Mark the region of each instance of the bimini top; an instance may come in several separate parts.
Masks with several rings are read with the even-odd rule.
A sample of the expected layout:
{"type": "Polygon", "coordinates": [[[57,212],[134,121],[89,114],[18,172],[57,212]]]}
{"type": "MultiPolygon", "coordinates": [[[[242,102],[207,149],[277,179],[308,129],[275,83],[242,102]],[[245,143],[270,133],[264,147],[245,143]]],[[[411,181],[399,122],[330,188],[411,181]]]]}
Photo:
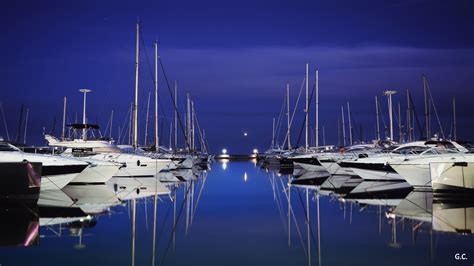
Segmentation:
{"type": "Polygon", "coordinates": [[[70,124],[66,126],[69,127],[70,127],[74,129],[99,129],[99,126],[94,124],[70,124]]]}

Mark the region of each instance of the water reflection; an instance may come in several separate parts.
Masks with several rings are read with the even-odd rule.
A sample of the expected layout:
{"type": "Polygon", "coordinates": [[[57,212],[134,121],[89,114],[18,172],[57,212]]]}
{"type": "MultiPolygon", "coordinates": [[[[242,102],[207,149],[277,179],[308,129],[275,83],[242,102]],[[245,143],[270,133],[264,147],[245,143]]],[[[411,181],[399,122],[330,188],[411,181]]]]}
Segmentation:
{"type": "MultiPolygon", "coordinates": [[[[397,249],[409,244],[404,242],[405,237],[399,237],[400,232],[405,234],[408,223],[413,236],[411,245],[415,247],[419,234],[428,235],[429,239],[429,260],[424,262],[438,264],[434,260],[437,241],[443,241],[442,237],[449,238],[445,233],[467,238],[469,245],[458,243],[460,251],[472,250],[474,246],[472,233],[474,228],[474,201],[472,197],[464,195],[434,193],[430,191],[415,191],[405,183],[397,182],[366,182],[356,176],[342,175],[329,175],[325,173],[300,169],[284,169],[267,165],[261,165],[268,176],[273,193],[273,199],[280,216],[287,218],[281,220],[288,237],[288,247],[292,245],[293,233],[295,233],[309,265],[315,265],[313,258],[317,255],[317,266],[324,262],[324,257],[321,252],[322,247],[321,230],[327,232],[338,228],[321,226],[321,216],[326,214],[320,212],[320,197],[326,198],[329,203],[338,206],[342,213],[341,219],[347,220],[351,226],[354,212],[358,215],[365,213],[371,216],[375,213],[377,218],[378,232],[381,238],[384,239],[384,224],[388,224],[385,230],[389,232],[390,236],[387,247],[397,249]],[[309,210],[316,210],[316,214],[312,214],[309,210]],[[283,169],[287,174],[281,175],[283,169]],[[283,195],[282,199],[279,194],[283,195]],[[283,208],[286,203],[287,207],[283,208]]],[[[449,250],[456,249],[452,245],[449,250]]],[[[351,230],[361,229],[355,227],[351,230]]],[[[353,240],[364,241],[365,239],[353,240]]]]}
{"type": "Polygon", "coordinates": [[[212,171],[201,169],[184,170],[179,174],[184,181],[157,183],[156,179],[113,180],[103,185],[68,185],[61,190],[41,192],[35,204],[20,203],[14,210],[11,206],[1,209],[0,244],[5,247],[38,246],[34,248],[0,248],[0,261],[6,265],[29,265],[40,260],[49,265],[83,265],[88,263],[98,265],[334,265],[397,265],[401,264],[427,265],[452,265],[456,251],[474,255],[472,234],[474,217],[472,201],[446,194],[435,194],[431,192],[398,190],[391,193],[381,191],[351,195],[351,191],[363,182],[358,178],[349,176],[329,176],[318,173],[294,172],[289,170],[260,168],[252,162],[226,162],[226,171],[222,166],[223,162],[218,162],[212,171]]]}

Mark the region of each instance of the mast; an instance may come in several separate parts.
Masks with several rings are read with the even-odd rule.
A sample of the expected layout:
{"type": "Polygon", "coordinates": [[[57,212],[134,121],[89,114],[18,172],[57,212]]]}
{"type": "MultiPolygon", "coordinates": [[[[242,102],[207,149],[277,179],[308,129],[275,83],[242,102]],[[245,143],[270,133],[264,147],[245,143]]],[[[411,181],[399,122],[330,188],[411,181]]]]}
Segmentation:
{"type": "Polygon", "coordinates": [[[401,118],[401,109],[400,102],[398,102],[398,120],[399,136],[399,143],[402,143],[403,139],[402,127],[401,118]]]}
{"type": "Polygon", "coordinates": [[[342,121],[342,125],[343,141],[343,145],[345,148],[346,144],[346,135],[345,128],[344,113],[344,108],[345,107],[341,106],[342,121]]]}
{"type": "Polygon", "coordinates": [[[62,128],[61,139],[64,140],[65,138],[65,134],[66,118],[66,109],[67,101],[67,97],[64,97],[63,100],[63,115],[62,128]]]}
{"type": "Polygon", "coordinates": [[[288,150],[290,150],[292,149],[291,144],[291,138],[290,131],[291,133],[290,118],[290,102],[289,87],[289,83],[287,83],[286,91],[287,93],[287,132],[288,146],[288,150]]]}
{"type": "Polygon", "coordinates": [[[177,106],[178,108],[177,96],[178,98],[177,91],[177,82],[175,79],[174,96],[175,113],[174,116],[174,148],[177,150],[178,139],[177,134],[178,113],[177,106]]]}
{"type": "Polygon", "coordinates": [[[457,140],[457,136],[456,121],[456,104],[455,97],[453,97],[453,136],[455,141],[457,140]]]}
{"type": "Polygon", "coordinates": [[[86,103],[87,93],[92,92],[92,90],[86,89],[80,89],[79,91],[83,93],[84,94],[83,99],[83,120],[82,122],[84,126],[83,130],[82,139],[85,140],[87,139],[87,131],[86,126],[85,126],[87,122],[86,119],[86,103]]]}
{"type": "Polygon", "coordinates": [[[424,112],[425,118],[426,136],[427,139],[430,138],[430,134],[428,112],[428,99],[426,82],[426,78],[425,74],[422,74],[423,85],[424,99],[424,105],[425,109],[424,112]]]}
{"type": "Polygon", "coordinates": [[[410,142],[412,141],[412,136],[411,119],[411,114],[410,97],[409,91],[410,90],[406,89],[407,101],[407,130],[408,136],[407,141],[410,142]]]}
{"type": "Polygon", "coordinates": [[[132,143],[132,129],[133,125],[132,127],[133,111],[133,103],[132,101],[130,105],[129,118],[129,128],[128,137],[129,141],[128,139],[128,144],[131,145],[132,143]]]}
{"type": "Polygon", "coordinates": [[[352,131],[351,117],[350,108],[349,102],[347,102],[347,109],[348,117],[349,133],[349,144],[351,145],[353,144],[352,133],[353,129],[352,131]]]}
{"type": "Polygon", "coordinates": [[[380,127],[379,114],[379,110],[378,97],[376,96],[375,95],[376,112],[376,128],[377,140],[380,140],[380,127]]]}
{"type": "Polygon", "coordinates": [[[322,132],[323,142],[323,146],[326,146],[325,132],[325,128],[323,124],[322,128],[322,132]]]}
{"type": "Polygon", "coordinates": [[[388,90],[384,91],[384,95],[386,95],[388,100],[389,115],[390,125],[390,140],[393,141],[393,117],[392,100],[392,95],[396,93],[396,91],[395,91],[388,90]]]}
{"type": "Polygon", "coordinates": [[[137,21],[136,26],[136,53],[135,66],[136,64],[135,71],[135,95],[133,109],[133,140],[132,147],[133,147],[135,151],[138,147],[138,91],[139,69],[139,29],[140,31],[139,21],[137,21]]]}
{"type": "Polygon", "coordinates": [[[23,139],[23,143],[26,144],[27,128],[28,124],[29,108],[27,108],[26,111],[25,123],[24,134],[23,139]]]}
{"type": "Polygon", "coordinates": [[[316,91],[316,123],[315,129],[316,133],[316,140],[315,138],[316,147],[320,146],[319,145],[319,79],[318,70],[316,70],[316,83],[315,87],[316,91]]]}
{"type": "Polygon", "coordinates": [[[155,114],[154,121],[155,133],[154,137],[155,143],[155,151],[158,152],[159,150],[159,141],[158,122],[158,61],[159,57],[158,52],[158,45],[156,41],[155,42],[155,85],[155,114]]]}
{"type": "Polygon", "coordinates": [[[275,118],[273,118],[272,131],[272,143],[271,145],[272,149],[275,148],[275,118]]]}
{"type": "Polygon", "coordinates": [[[195,115],[194,106],[194,102],[195,101],[191,100],[191,137],[192,149],[194,152],[195,148],[195,115]]]}
{"type": "Polygon", "coordinates": [[[186,113],[187,119],[186,117],[187,123],[187,132],[186,137],[187,135],[187,140],[188,150],[191,151],[191,115],[190,117],[191,109],[189,93],[187,93],[187,115],[186,113]]]}
{"type": "Polygon", "coordinates": [[[150,102],[150,97],[151,95],[149,91],[148,95],[147,106],[146,116],[145,127],[145,133],[144,144],[146,147],[147,143],[148,129],[149,108],[150,102]]]}
{"type": "Polygon", "coordinates": [[[306,63],[305,82],[306,96],[305,115],[305,149],[307,152],[308,148],[308,129],[309,125],[308,116],[309,103],[308,86],[308,73],[309,63],[306,63]]]}

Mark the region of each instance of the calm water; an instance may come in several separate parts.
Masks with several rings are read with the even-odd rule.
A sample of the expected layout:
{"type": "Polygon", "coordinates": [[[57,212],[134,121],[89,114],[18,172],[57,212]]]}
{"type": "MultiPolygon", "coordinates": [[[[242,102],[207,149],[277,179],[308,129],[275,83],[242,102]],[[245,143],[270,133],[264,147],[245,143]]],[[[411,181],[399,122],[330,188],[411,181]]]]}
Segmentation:
{"type": "MultiPolygon", "coordinates": [[[[288,231],[288,176],[279,176],[274,172],[262,170],[251,162],[213,163],[211,170],[200,174],[199,179],[173,188],[174,204],[169,196],[163,195],[157,200],[156,219],[154,215],[154,197],[145,197],[151,188],[142,186],[138,196],[136,190],[131,190],[125,198],[132,199],[118,205],[113,200],[97,197],[90,202],[81,202],[83,209],[92,210],[100,215],[78,218],[69,217],[82,216],[60,208],[34,208],[14,210],[2,208],[2,243],[18,235],[23,239],[29,221],[40,221],[39,239],[28,247],[1,247],[0,252],[0,265],[154,265],[173,265],[391,265],[474,265],[474,236],[447,231],[461,221],[465,228],[472,228],[474,221],[473,208],[462,208],[463,217],[457,208],[454,212],[442,212],[447,206],[440,204],[434,205],[423,212],[416,199],[421,197],[412,194],[411,199],[394,199],[390,201],[344,201],[327,191],[318,191],[313,187],[291,187],[290,231],[288,231]],[[396,205],[411,203],[406,213],[402,207],[397,207],[400,215],[394,219],[387,214],[394,211],[396,205]],[[454,260],[455,253],[467,253],[468,260],[463,261],[454,260]],[[133,228],[134,204],[136,212],[134,238],[132,233],[133,228]],[[156,237],[153,242],[153,224],[156,220],[156,237]],[[415,219],[402,218],[403,214],[412,215],[415,219]],[[305,217],[309,211],[309,224],[305,217]],[[318,235],[318,210],[320,233],[318,235]]],[[[62,197],[58,195],[49,197],[50,202],[61,201],[62,197]]]]}

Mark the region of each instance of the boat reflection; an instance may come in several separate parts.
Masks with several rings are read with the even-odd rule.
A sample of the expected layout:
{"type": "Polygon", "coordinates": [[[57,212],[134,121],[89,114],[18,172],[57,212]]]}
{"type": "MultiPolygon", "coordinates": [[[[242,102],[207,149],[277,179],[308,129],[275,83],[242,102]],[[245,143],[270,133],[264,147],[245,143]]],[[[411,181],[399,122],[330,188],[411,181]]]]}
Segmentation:
{"type": "Polygon", "coordinates": [[[321,254],[321,246],[324,242],[321,236],[321,230],[338,230],[333,228],[321,228],[319,216],[325,214],[320,212],[320,198],[325,197],[329,202],[338,205],[343,212],[342,219],[348,219],[352,225],[353,212],[370,214],[375,212],[378,219],[378,231],[381,238],[385,237],[383,233],[383,225],[388,223],[387,229],[391,237],[386,246],[393,248],[402,247],[404,239],[398,236],[400,230],[404,232],[405,224],[411,224],[412,238],[415,242],[418,234],[428,234],[430,241],[430,259],[434,257],[435,246],[433,242],[434,234],[445,233],[471,237],[474,229],[474,200],[466,195],[439,193],[431,191],[423,191],[408,189],[399,182],[366,182],[357,177],[345,175],[333,175],[325,177],[317,172],[298,170],[289,175],[281,175],[279,170],[265,168],[273,193],[273,198],[285,229],[288,235],[288,246],[291,246],[294,232],[298,238],[309,265],[315,264],[311,259],[317,255],[319,266],[324,258],[321,254]],[[316,210],[316,214],[311,214],[310,210],[316,210]]]}
{"type": "Polygon", "coordinates": [[[101,216],[113,217],[129,211],[130,231],[131,264],[136,265],[136,242],[145,234],[152,238],[151,249],[151,265],[163,264],[169,249],[175,248],[177,241],[176,235],[184,225],[183,234],[187,235],[191,229],[206,182],[209,166],[184,169],[178,169],[172,173],[177,179],[171,182],[162,182],[162,177],[150,178],[113,178],[105,184],[72,184],[56,190],[42,190],[36,189],[36,196],[29,194],[22,200],[16,200],[0,201],[0,246],[5,247],[9,246],[24,247],[35,245],[40,245],[40,238],[73,238],[77,239],[74,249],[87,249],[85,237],[97,237],[93,230],[101,221],[101,216]],[[165,248],[158,248],[159,241],[165,239],[168,233],[169,237],[165,248]],[[159,205],[163,205],[172,212],[158,212],[159,205]],[[152,231],[147,230],[152,219],[152,231]],[[150,208],[153,212],[148,214],[150,208]],[[141,226],[144,222],[145,228],[141,226]]]}

